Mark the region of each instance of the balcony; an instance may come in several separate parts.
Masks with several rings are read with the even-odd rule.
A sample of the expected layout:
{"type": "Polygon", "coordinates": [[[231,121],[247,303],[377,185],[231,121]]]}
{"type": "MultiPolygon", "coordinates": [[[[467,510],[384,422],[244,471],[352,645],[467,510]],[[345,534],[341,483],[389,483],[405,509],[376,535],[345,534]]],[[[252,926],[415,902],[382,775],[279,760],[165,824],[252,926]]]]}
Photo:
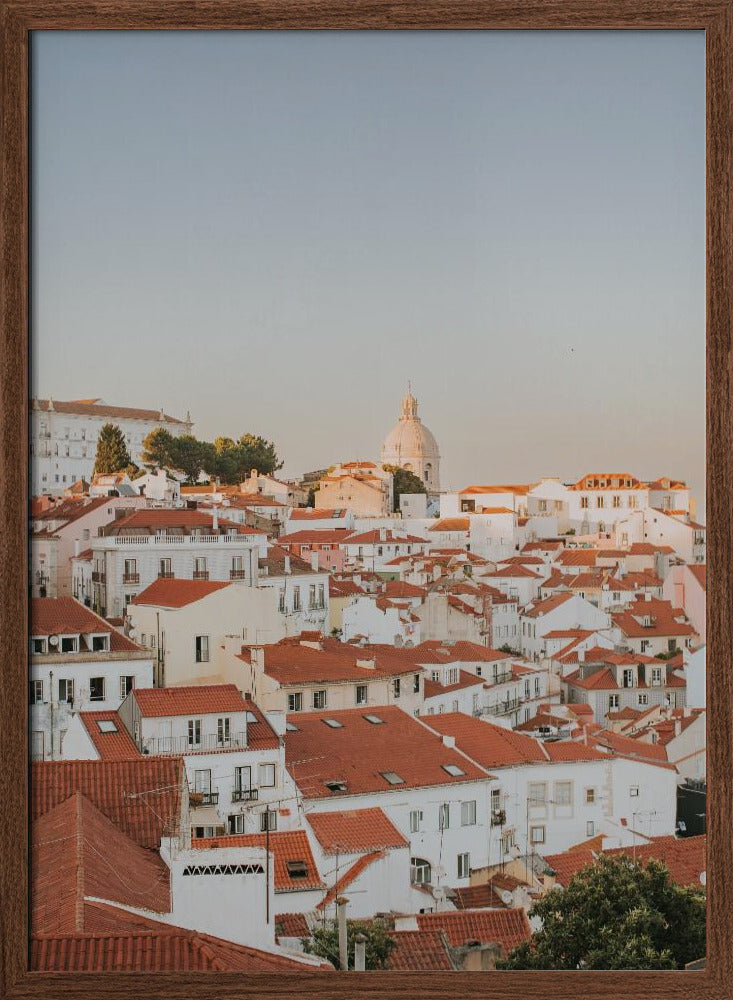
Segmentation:
{"type": "Polygon", "coordinates": [[[194,808],[201,806],[217,805],[219,798],[219,791],[189,791],[189,805],[194,808]]]}
{"type": "Polygon", "coordinates": [[[159,579],[171,579],[175,578],[175,573],[172,571],[161,571],[157,574],[159,579]]]}
{"type": "Polygon", "coordinates": [[[209,580],[209,570],[194,570],[192,576],[193,580],[209,580]]]}
{"type": "Polygon", "coordinates": [[[92,581],[98,583],[106,583],[106,573],[99,571],[92,571],[92,581]]]}
{"type": "Polygon", "coordinates": [[[487,706],[484,710],[484,714],[497,716],[509,713],[519,708],[522,703],[522,698],[515,698],[502,701],[495,705],[487,706]]]}
{"type": "Polygon", "coordinates": [[[151,737],[142,740],[141,750],[144,755],[174,755],[178,756],[206,751],[213,752],[221,750],[246,749],[247,745],[247,737],[245,732],[240,732],[228,737],[220,738],[215,734],[204,735],[196,742],[191,743],[187,736],[151,737]]]}
{"type": "Polygon", "coordinates": [[[156,535],[146,534],[137,535],[129,534],[124,534],[103,536],[106,544],[135,547],[144,546],[152,546],[156,547],[171,546],[232,545],[245,545],[252,548],[253,540],[251,535],[237,532],[232,534],[191,534],[187,535],[161,534],[156,535]]]}
{"type": "Polygon", "coordinates": [[[246,580],[246,571],[243,569],[231,569],[230,572],[230,580],[246,580]]]}
{"type": "Polygon", "coordinates": [[[245,789],[235,789],[232,793],[232,802],[256,801],[258,798],[258,788],[247,788],[245,789]]]}
{"type": "Polygon", "coordinates": [[[124,573],[122,579],[123,585],[139,584],[140,580],[140,573],[124,573]]]}

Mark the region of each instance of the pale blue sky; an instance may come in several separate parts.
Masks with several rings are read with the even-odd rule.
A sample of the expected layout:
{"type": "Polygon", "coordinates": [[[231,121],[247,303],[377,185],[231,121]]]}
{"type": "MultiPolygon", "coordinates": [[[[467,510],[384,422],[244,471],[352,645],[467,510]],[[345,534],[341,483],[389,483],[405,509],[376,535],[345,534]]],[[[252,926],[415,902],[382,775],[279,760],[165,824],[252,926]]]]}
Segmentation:
{"type": "Polygon", "coordinates": [[[444,484],[577,477],[588,471],[628,471],[642,478],[669,475],[687,478],[701,498],[704,490],[705,150],[704,36],[702,32],[43,33],[33,38],[33,286],[34,392],[60,399],[99,396],[111,402],[192,413],[200,437],[253,431],[274,440],[290,474],[355,458],[377,458],[382,437],[396,420],[407,379],[411,378],[422,416],[441,444],[444,484]]]}

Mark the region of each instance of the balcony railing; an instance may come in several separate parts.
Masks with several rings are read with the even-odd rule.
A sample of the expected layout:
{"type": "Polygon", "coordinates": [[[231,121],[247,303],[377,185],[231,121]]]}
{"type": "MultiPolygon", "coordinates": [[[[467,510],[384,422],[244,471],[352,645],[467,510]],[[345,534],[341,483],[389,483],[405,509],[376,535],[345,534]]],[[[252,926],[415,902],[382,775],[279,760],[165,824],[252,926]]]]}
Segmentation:
{"type": "Polygon", "coordinates": [[[140,573],[123,573],[123,584],[139,584],[140,580],[140,573]]]}
{"type": "Polygon", "coordinates": [[[243,569],[230,569],[230,580],[242,580],[246,579],[246,571],[243,569]]]}
{"type": "Polygon", "coordinates": [[[247,747],[247,738],[245,732],[240,732],[228,737],[220,738],[215,734],[208,734],[203,736],[196,742],[190,742],[187,736],[151,737],[142,740],[141,750],[144,754],[157,755],[182,755],[204,751],[228,750],[247,747]]]}
{"type": "Polygon", "coordinates": [[[493,715],[497,716],[508,713],[520,707],[522,700],[521,698],[515,698],[513,699],[505,700],[495,705],[486,706],[484,710],[483,709],[484,714],[493,715]]]}
{"type": "Polygon", "coordinates": [[[189,804],[193,807],[214,805],[218,805],[219,795],[219,791],[189,791],[189,804]]]}
{"type": "Polygon", "coordinates": [[[258,788],[246,788],[244,789],[234,789],[232,793],[232,802],[254,801],[258,799],[258,788]]]}
{"type": "Polygon", "coordinates": [[[231,534],[217,534],[161,535],[124,535],[124,534],[104,536],[107,542],[118,546],[142,546],[147,545],[156,546],[183,546],[252,544],[252,538],[245,533],[237,533],[231,534]]]}
{"type": "Polygon", "coordinates": [[[175,578],[175,573],[172,571],[159,571],[158,578],[165,579],[171,579],[175,578]]]}
{"type": "Polygon", "coordinates": [[[209,570],[194,570],[192,576],[193,580],[209,580],[209,570]]]}

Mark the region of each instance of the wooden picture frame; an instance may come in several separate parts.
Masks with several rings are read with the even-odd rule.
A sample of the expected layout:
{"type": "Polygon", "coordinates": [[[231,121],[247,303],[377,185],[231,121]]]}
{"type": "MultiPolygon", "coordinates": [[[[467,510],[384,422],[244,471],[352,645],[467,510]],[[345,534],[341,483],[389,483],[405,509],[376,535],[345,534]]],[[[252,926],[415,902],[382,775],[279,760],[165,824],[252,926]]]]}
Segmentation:
{"type": "Polygon", "coordinates": [[[0,506],[0,574],[3,693],[0,722],[0,771],[4,801],[0,821],[0,992],[9,998],[54,997],[192,997],[313,997],[480,996],[612,998],[623,996],[709,998],[728,996],[733,978],[733,841],[731,837],[733,766],[733,671],[730,666],[732,635],[733,466],[731,462],[733,263],[733,0],[384,0],[105,0],[2,0],[2,276],[0,286],[2,353],[0,369],[2,502],[0,506]],[[293,974],[173,973],[76,974],[28,972],[29,879],[27,701],[28,571],[27,504],[29,369],[29,33],[34,30],[235,29],[631,29],[702,30],[706,31],[707,127],[707,447],[708,558],[710,564],[708,765],[709,769],[708,954],[704,972],[509,972],[477,977],[469,973],[377,973],[304,977],[293,974]]]}

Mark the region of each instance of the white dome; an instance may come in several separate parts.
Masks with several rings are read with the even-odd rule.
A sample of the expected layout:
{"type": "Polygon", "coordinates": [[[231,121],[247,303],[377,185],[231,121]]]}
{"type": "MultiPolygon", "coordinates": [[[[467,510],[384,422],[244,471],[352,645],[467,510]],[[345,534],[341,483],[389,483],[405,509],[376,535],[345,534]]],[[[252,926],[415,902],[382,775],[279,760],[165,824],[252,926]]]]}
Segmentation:
{"type": "Polygon", "coordinates": [[[382,463],[396,465],[414,472],[434,490],[439,489],[439,464],[440,458],[438,445],[434,436],[417,415],[417,400],[409,391],[402,401],[402,417],[387,435],[382,446],[382,463]]]}

